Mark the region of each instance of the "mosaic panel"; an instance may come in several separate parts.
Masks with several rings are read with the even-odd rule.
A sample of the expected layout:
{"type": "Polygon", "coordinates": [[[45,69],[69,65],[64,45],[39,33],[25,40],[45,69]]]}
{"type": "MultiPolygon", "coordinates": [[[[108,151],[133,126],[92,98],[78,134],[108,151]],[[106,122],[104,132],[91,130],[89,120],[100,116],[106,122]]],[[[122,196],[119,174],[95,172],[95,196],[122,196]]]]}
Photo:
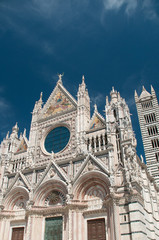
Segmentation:
{"type": "Polygon", "coordinates": [[[44,115],[44,117],[49,117],[47,116],[53,115],[57,113],[65,111],[72,108],[73,106],[67,97],[59,90],[56,94],[50,106],[47,111],[44,115]]]}

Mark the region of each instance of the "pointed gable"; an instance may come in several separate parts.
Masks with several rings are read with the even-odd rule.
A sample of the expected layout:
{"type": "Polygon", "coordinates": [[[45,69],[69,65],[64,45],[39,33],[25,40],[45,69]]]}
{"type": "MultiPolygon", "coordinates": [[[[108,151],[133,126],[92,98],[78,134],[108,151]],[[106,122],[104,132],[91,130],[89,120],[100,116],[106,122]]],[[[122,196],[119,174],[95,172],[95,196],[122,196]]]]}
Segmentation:
{"type": "Polygon", "coordinates": [[[91,122],[90,129],[94,129],[99,128],[104,126],[103,122],[99,119],[99,117],[95,115],[91,122]]]}
{"type": "Polygon", "coordinates": [[[16,154],[20,153],[28,151],[27,150],[27,144],[25,139],[23,137],[22,139],[19,146],[18,147],[16,151],[16,154]]]}
{"type": "Polygon", "coordinates": [[[63,113],[76,108],[77,104],[76,100],[73,98],[63,86],[61,83],[57,83],[56,87],[55,88],[50,96],[43,109],[42,113],[41,118],[47,118],[54,115],[63,113]]]}
{"type": "Polygon", "coordinates": [[[41,184],[42,183],[50,179],[59,180],[60,180],[67,183],[69,182],[69,180],[65,172],[52,160],[48,165],[46,169],[41,177],[37,183],[36,188],[37,189],[41,184]]]}
{"type": "Polygon", "coordinates": [[[98,158],[91,154],[89,154],[86,158],[82,164],[80,168],[77,172],[74,178],[73,182],[75,183],[79,177],[86,173],[93,171],[99,171],[104,173],[109,176],[110,174],[104,163],[98,158]]]}
{"type": "Polygon", "coordinates": [[[144,86],[143,87],[142,92],[139,98],[140,99],[144,99],[151,98],[151,94],[147,91],[146,90],[144,86]]]}
{"type": "Polygon", "coordinates": [[[95,108],[94,113],[90,122],[90,126],[89,129],[91,130],[96,129],[100,128],[99,129],[104,127],[105,125],[105,121],[103,117],[98,113],[97,107],[95,104],[95,108]]]}
{"type": "Polygon", "coordinates": [[[5,194],[5,195],[10,192],[13,187],[18,187],[20,186],[25,188],[29,190],[29,191],[31,190],[31,186],[29,182],[24,175],[20,172],[18,172],[15,177],[13,181],[11,183],[5,194]]]}

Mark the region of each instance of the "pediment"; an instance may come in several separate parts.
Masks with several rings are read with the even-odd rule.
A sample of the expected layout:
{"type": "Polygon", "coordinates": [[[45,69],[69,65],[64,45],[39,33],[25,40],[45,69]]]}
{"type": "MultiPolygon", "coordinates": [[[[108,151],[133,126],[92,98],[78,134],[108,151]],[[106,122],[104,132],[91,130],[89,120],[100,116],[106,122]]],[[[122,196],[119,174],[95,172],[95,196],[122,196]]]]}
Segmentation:
{"type": "Polygon", "coordinates": [[[63,170],[53,161],[47,166],[47,167],[43,174],[39,180],[36,186],[37,189],[42,183],[51,179],[64,181],[64,182],[68,183],[69,181],[68,177],[67,176],[63,170]]]}
{"type": "Polygon", "coordinates": [[[6,195],[9,191],[10,192],[13,187],[20,187],[18,186],[23,187],[27,189],[30,190],[31,188],[30,184],[24,175],[20,172],[18,173],[17,173],[14,179],[10,185],[6,192],[6,195]]]}
{"type": "Polygon", "coordinates": [[[63,86],[62,84],[58,83],[53,91],[50,96],[48,100],[44,106],[42,112],[40,116],[40,118],[45,119],[43,118],[48,118],[57,115],[59,115],[77,108],[77,103],[76,101],[71,95],[63,86]]]}
{"type": "Polygon", "coordinates": [[[86,173],[94,171],[99,171],[104,173],[108,175],[109,177],[109,172],[106,168],[105,164],[99,159],[91,154],[89,154],[84,161],[81,166],[79,170],[76,174],[73,181],[75,183],[79,177],[85,174],[86,173]]]}

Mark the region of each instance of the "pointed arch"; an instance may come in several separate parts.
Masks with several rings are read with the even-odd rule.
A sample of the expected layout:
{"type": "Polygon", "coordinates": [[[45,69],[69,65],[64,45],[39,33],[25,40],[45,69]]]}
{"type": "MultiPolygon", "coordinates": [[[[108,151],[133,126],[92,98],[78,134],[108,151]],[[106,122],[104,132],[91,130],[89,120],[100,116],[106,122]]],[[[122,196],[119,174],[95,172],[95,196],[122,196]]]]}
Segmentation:
{"type": "Polygon", "coordinates": [[[4,201],[4,205],[6,210],[12,210],[25,209],[27,201],[29,200],[29,192],[27,188],[20,186],[15,186],[17,187],[13,187],[11,191],[6,195],[4,201]]]}
{"type": "Polygon", "coordinates": [[[49,195],[53,192],[55,192],[57,193],[66,199],[67,190],[67,186],[63,181],[54,179],[49,179],[51,180],[46,181],[38,187],[34,193],[34,196],[33,201],[34,199],[34,205],[39,206],[43,206],[45,205],[45,201],[49,195]]]}
{"type": "Polygon", "coordinates": [[[96,194],[97,189],[98,191],[97,195],[100,195],[103,201],[104,199],[109,193],[109,189],[110,183],[108,178],[104,173],[96,171],[91,171],[93,172],[86,173],[77,180],[73,186],[74,198],[80,200],[87,200],[91,194],[96,194]]]}

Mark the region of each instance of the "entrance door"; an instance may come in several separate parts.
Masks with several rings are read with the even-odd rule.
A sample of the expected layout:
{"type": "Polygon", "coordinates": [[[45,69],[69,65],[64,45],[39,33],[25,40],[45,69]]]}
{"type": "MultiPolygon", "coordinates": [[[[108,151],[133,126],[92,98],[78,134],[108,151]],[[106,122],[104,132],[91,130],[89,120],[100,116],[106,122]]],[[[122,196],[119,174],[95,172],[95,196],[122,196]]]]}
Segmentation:
{"type": "Polygon", "coordinates": [[[46,218],[45,223],[45,240],[62,240],[62,217],[57,217],[53,218],[46,218]]]}
{"type": "Polygon", "coordinates": [[[89,220],[87,221],[88,225],[88,240],[106,240],[105,224],[105,219],[103,218],[101,219],[89,220]]]}
{"type": "Polygon", "coordinates": [[[13,228],[12,231],[12,239],[10,240],[23,240],[24,232],[24,227],[20,227],[16,228],[13,228]]]}

